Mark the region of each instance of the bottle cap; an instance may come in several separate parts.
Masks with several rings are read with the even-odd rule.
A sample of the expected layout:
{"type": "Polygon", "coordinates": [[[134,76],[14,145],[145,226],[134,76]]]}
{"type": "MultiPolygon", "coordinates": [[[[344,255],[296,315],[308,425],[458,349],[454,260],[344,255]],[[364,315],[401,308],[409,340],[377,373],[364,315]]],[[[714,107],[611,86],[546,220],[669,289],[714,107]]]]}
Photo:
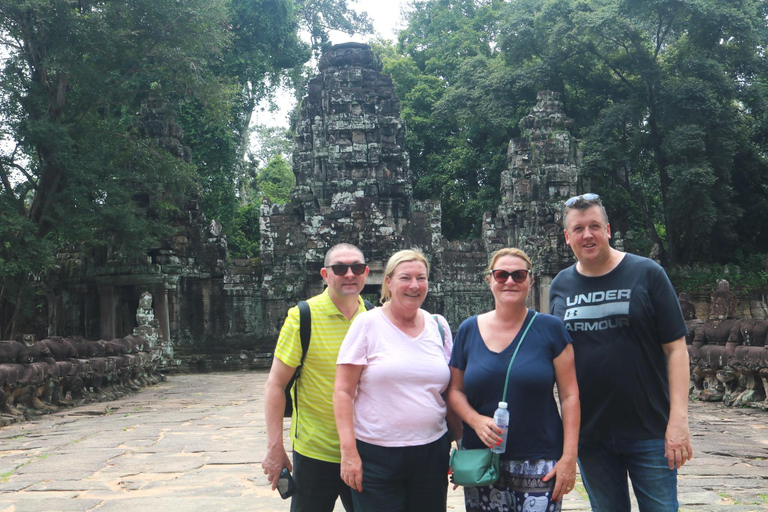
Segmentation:
{"type": "Polygon", "coordinates": [[[498,407],[502,409],[507,409],[508,405],[507,403],[502,401],[498,403],[498,407]]]}

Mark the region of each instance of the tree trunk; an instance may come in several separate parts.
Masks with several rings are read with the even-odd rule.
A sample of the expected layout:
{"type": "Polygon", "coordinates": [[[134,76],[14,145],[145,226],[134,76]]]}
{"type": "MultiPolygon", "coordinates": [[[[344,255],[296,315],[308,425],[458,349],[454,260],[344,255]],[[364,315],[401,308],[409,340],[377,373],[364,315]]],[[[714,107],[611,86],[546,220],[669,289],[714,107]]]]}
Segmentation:
{"type": "Polygon", "coordinates": [[[667,163],[662,147],[663,139],[658,126],[658,109],[656,103],[654,88],[652,84],[648,84],[648,98],[649,112],[648,123],[654,156],[658,170],[661,190],[663,216],[666,228],[666,234],[667,242],[666,249],[662,243],[659,247],[659,259],[663,266],[676,263],[676,228],[669,223],[670,215],[668,200],[670,184],[670,179],[666,167],[667,163]]]}

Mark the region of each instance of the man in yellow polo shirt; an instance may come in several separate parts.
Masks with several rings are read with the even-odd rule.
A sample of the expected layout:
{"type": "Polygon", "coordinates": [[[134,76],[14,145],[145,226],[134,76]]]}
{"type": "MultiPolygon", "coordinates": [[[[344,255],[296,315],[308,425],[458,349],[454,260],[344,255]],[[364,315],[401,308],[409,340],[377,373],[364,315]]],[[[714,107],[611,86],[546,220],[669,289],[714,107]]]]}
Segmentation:
{"type": "Polygon", "coordinates": [[[289,459],[283,443],[282,432],[285,397],[284,390],[301,362],[300,322],[298,308],[292,306],[280,333],[265,391],[265,408],[267,439],[267,451],[262,460],[263,470],[275,491],[280,471],[285,467],[292,471],[298,490],[292,497],[290,512],[332,512],[339,496],[346,511],[353,512],[350,489],[340,477],[340,447],[334,416],[332,399],[338,351],[351,323],[358,314],[366,309],[360,295],[369,272],[362,251],[352,244],[337,244],[327,251],[321,274],[328,287],[324,292],[308,300],[311,313],[310,347],[305,357],[300,378],[300,405],[294,408],[291,424],[291,437],[293,448],[293,462],[289,459]]]}

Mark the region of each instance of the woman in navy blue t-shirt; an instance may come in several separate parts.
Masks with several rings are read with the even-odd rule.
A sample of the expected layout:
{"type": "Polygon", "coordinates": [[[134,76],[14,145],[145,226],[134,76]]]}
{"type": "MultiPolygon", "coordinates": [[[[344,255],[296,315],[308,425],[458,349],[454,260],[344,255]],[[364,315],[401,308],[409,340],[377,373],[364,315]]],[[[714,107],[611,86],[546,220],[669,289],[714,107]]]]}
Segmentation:
{"type": "MultiPolygon", "coordinates": [[[[561,510],[561,497],[572,490],[575,482],[580,409],[571,339],[559,318],[539,313],[525,337],[511,368],[506,397],[510,418],[506,450],[501,456],[501,472],[499,480],[493,486],[465,488],[466,512],[490,510],[502,511],[537,510],[552,512],[561,510]],[[561,418],[552,392],[556,382],[562,413],[561,418]]],[[[524,252],[515,248],[505,248],[494,253],[488,270],[490,287],[495,303],[494,310],[469,318],[462,323],[455,339],[451,360],[451,380],[448,392],[448,404],[462,419],[465,425],[461,446],[465,449],[491,447],[501,442],[500,430],[491,417],[502,398],[507,369],[522,335],[535,314],[526,307],[527,296],[532,284],[532,263],[524,252]]]]}

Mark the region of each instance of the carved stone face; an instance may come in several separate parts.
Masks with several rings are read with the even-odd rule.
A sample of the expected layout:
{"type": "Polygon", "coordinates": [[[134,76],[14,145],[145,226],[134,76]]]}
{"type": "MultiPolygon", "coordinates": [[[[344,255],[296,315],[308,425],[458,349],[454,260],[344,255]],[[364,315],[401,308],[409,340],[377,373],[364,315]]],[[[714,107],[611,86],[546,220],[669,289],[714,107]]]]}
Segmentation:
{"type": "Polygon", "coordinates": [[[148,292],[144,292],[140,298],[139,302],[139,306],[142,308],[147,309],[151,308],[152,304],[152,295],[148,292]]]}

